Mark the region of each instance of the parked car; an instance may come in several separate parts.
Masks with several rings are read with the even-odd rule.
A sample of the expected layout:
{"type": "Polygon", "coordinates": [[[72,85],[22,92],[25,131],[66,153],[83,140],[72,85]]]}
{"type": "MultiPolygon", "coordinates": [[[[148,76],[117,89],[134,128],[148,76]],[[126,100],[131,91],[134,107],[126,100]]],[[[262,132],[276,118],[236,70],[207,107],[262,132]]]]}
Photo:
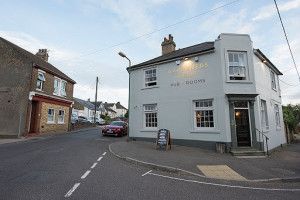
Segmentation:
{"type": "Polygon", "coordinates": [[[100,125],[102,125],[106,124],[106,121],[104,119],[100,118],[96,118],[96,123],[100,125]]]}
{"type": "Polygon", "coordinates": [[[94,123],[94,119],[92,117],[88,117],[87,119],[89,123],[94,123]]]}
{"type": "Polygon", "coordinates": [[[86,117],[82,116],[78,116],[78,122],[86,123],[90,123],[86,117]]]}
{"type": "Polygon", "coordinates": [[[105,126],[102,130],[102,135],[104,136],[109,135],[118,136],[122,136],[127,134],[127,123],[122,121],[114,121],[110,123],[110,125],[105,126]]]}
{"type": "Polygon", "coordinates": [[[80,120],[78,120],[78,116],[75,114],[71,114],[71,123],[76,123],[80,120]]]}

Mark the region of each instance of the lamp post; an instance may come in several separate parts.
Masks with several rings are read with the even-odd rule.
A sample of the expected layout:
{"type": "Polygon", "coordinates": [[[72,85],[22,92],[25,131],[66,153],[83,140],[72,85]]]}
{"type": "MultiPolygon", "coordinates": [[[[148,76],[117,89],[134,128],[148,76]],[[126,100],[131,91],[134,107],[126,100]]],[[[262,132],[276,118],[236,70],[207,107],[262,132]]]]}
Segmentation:
{"type": "MultiPolygon", "coordinates": [[[[130,74],[131,62],[129,58],[122,52],[117,53],[122,57],[127,59],[129,62],[128,72],[129,74],[129,89],[128,104],[128,123],[129,125],[130,111],[130,74]]],[[[127,128],[129,129],[127,129],[127,133],[128,139],[127,139],[129,142],[130,135],[129,137],[130,129],[130,124],[127,128]]]]}

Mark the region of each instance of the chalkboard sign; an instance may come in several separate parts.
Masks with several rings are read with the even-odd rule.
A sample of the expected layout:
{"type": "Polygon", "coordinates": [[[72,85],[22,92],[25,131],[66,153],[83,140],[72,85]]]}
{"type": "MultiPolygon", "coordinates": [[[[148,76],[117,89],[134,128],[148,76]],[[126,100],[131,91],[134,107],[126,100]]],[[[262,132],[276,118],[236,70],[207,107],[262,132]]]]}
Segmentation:
{"type": "Polygon", "coordinates": [[[160,129],[157,133],[156,144],[155,148],[156,150],[158,146],[161,147],[167,148],[166,149],[167,152],[168,148],[169,146],[171,150],[171,144],[170,131],[166,129],[160,129]]]}

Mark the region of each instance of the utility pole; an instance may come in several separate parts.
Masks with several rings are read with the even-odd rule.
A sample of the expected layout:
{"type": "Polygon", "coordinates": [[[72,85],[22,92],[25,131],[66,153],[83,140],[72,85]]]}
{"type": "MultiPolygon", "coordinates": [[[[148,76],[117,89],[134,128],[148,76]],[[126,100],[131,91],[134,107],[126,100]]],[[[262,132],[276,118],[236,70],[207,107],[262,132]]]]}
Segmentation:
{"type": "Polygon", "coordinates": [[[94,126],[96,126],[96,118],[97,104],[97,96],[98,82],[98,77],[96,77],[96,86],[95,101],[95,105],[94,120],[94,126]]]}

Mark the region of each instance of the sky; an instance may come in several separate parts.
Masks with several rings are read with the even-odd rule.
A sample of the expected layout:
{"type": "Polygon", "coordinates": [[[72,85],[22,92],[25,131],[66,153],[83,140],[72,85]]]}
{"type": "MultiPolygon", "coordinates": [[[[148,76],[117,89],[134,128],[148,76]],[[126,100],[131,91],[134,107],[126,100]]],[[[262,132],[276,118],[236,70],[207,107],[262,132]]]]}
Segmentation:
{"type": "MultiPolygon", "coordinates": [[[[0,16],[0,36],[8,40],[34,54],[40,49],[49,49],[49,62],[77,82],[74,88],[74,97],[94,101],[95,97],[96,77],[99,76],[98,95],[98,100],[111,103],[119,102],[126,107],[128,103],[128,73],[125,68],[129,65],[128,60],[119,56],[118,52],[123,51],[134,65],[143,62],[161,55],[161,41],[171,33],[174,38],[176,49],[183,48],[204,42],[213,41],[222,33],[234,33],[249,34],[253,42],[253,47],[261,50],[284,75],[279,77],[283,104],[295,104],[300,103],[300,82],[289,51],[288,47],[273,0],[142,0],[49,0],[45,1],[35,0],[0,0],[1,9],[0,16]]],[[[280,12],[299,73],[300,71],[300,0],[277,0],[280,12]]]]}

